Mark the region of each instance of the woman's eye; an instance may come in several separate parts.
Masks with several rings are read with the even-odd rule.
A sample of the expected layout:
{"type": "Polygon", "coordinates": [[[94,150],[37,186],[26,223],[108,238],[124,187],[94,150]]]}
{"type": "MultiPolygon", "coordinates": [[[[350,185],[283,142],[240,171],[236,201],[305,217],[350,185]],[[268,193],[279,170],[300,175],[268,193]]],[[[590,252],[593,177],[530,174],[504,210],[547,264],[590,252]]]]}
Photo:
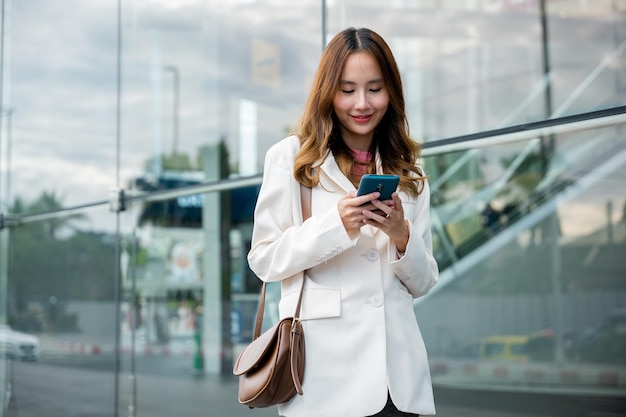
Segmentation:
{"type": "Polygon", "coordinates": [[[341,90],[342,92],[346,94],[350,94],[354,92],[354,90],[341,90]]]}
{"type": "Polygon", "coordinates": [[[375,92],[373,93],[379,92],[383,89],[381,88],[378,88],[374,89],[370,89],[370,92],[375,92]]]}

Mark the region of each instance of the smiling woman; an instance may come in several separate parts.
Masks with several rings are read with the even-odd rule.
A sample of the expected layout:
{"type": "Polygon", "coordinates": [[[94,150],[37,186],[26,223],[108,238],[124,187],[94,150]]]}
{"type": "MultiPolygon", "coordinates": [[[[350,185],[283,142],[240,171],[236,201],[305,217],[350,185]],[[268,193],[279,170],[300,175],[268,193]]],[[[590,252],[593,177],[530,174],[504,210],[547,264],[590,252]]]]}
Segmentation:
{"type": "Polygon", "coordinates": [[[389,102],[389,93],[384,83],[379,64],[371,54],[363,52],[359,52],[350,55],[346,61],[341,76],[340,90],[336,92],[333,107],[341,128],[341,135],[347,146],[354,150],[369,151],[371,147],[375,129],[386,113],[389,102]]]}
{"type": "Polygon", "coordinates": [[[302,389],[304,393],[278,405],[280,415],[299,417],[336,416],[411,416],[434,413],[435,409],[425,345],[416,321],[412,300],[427,294],[438,280],[438,265],[432,254],[432,238],[429,221],[429,187],[418,161],[421,147],[409,137],[399,72],[389,46],[376,32],[366,28],[349,28],[338,33],[330,42],[322,55],[300,125],[299,132],[280,141],[267,152],[263,180],[255,211],[253,234],[248,259],[250,267],[263,282],[281,282],[280,318],[293,314],[296,291],[303,285],[301,319],[306,341],[306,361],[302,389]],[[378,190],[357,197],[356,187],[366,174],[394,174],[401,181],[388,200],[381,201],[378,190]],[[311,215],[303,223],[301,212],[301,186],[311,187],[311,215]],[[318,301],[320,294],[331,294],[323,302],[318,301]]]}

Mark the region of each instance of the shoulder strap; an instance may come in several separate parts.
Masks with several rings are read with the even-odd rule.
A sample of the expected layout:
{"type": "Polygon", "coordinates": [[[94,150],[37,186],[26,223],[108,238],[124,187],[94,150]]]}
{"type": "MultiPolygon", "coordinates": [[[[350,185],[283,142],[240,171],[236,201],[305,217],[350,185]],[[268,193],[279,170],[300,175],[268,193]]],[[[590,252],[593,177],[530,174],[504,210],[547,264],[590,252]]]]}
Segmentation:
{"type": "MultiPolygon", "coordinates": [[[[263,281],[257,312],[253,337],[253,340],[257,339],[261,334],[264,311],[267,282],[263,281]]],[[[300,184],[300,188],[301,206],[303,218],[303,222],[307,220],[311,215],[311,196],[312,192],[311,188],[300,184]]],[[[299,317],[305,278],[304,273],[298,301],[294,315],[295,318],[299,317]]]]}

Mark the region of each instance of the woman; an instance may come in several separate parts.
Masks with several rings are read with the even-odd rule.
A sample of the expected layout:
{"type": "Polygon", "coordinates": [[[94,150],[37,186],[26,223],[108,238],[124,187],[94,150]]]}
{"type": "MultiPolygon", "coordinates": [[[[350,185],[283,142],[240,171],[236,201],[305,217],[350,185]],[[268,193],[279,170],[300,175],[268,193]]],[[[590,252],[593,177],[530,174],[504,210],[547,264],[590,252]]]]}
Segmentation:
{"type": "Polygon", "coordinates": [[[300,315],[305,333],[306,361],[302,395],[278,407],[283,416],[314,417],[414,416],[435,413],[427,356],[413,309],[413,299],[426,294],[438,280],[438,267],[433,256],[429,217],[429,190],[426,178],[417,164],[421,147],[409,138],[400,75],[391,51],[383,39],[372,30],[350,28],[335,36],[324,51],[300,125],[300,132],[279,142],[267,152],[263,180],[256,207],[251,250],[248,255],[249,266],[262,281],[281,281],[281,299],[279,307],[281,317],[293,315],[304,270],[306,278],[300,315]],[[401,176],[399,191],[392,194],[392,200],[378,201],[379,192],[357,197],[355,191],[364,173],[395,174],[401,176]],[[303,222],[299,184],[311,188],[310,217],[303,222]]]}

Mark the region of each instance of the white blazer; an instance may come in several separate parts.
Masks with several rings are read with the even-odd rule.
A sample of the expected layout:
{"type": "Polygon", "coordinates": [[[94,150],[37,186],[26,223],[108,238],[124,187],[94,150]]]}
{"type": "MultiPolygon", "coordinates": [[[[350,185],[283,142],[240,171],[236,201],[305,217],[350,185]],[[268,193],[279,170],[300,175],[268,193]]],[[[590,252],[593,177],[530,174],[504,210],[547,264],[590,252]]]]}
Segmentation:
{"type": "Polygon", "coordinates": [[[398,410],[423,415],[433,415],[435,411],[427,354],[414,312],[413,299],[426,294],[438,280],[438,267],[433,255],[429,216],[429,184],[416,199],[400,191],[405,215],[410,225],[410,237],[404,256],[398,260],[395,246],[384,233],[369,225],[363,226],[357,239],[350,239],[342,223],[337,206],[337,202],[356,187],[342,174],[331,153],[320,166],[320,183],[311,190],[311,217],[302,223],[300,186],[294,177],[294,158],[300,146],[297,136],[290,136],[271,147],[266,154],[263,180],[255,210],[254,227],[248,261],[253,272],[263,281],[281,281],[280,317],[293,316],[303,270],[307,272],[301,314],[305,336],[306,360],[302,396],[297,395],[290,401],[279,406],[279,415],[303,417],[361,417],[375,414],[385,406],[388,390],[398,410]]]}

